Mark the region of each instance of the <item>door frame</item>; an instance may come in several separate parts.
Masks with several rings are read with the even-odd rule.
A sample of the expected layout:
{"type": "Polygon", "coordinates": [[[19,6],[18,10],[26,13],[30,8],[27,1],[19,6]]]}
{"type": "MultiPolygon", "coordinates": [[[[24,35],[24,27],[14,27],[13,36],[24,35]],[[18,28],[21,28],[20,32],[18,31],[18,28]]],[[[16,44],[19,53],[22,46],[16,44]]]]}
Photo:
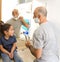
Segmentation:
{"type": "Polygon", "coordinates": [[[2,14],[2,0],[0,0],[0,20],[1,22],[2,14]]]}

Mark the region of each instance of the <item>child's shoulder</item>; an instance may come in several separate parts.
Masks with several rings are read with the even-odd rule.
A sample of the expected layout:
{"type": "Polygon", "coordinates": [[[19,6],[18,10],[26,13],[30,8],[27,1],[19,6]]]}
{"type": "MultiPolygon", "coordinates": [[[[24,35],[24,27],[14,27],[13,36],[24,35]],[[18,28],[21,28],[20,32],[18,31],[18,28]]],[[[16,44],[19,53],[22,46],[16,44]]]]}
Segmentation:
{"type": "Polygon", "coordinates": [[[13,35],[12,37],[11,35],[11,38],[15,38],[17,37],[13,35]]]}
{"type": "Polygon", "coordinates": [[[11,41],[12,39],[15,43],[17,41],[15,36],[11,36],[10,39],[11,41]]]}
{"type": "Polygon", "coordinates": [[[2,35],[0,38],[1,39],[5,36],[2,35]]]}
{"type": "Polygon", "coordinates": [[[1,36],[0,39],[1,42],[3,40],[3,36],[1,36]]]}

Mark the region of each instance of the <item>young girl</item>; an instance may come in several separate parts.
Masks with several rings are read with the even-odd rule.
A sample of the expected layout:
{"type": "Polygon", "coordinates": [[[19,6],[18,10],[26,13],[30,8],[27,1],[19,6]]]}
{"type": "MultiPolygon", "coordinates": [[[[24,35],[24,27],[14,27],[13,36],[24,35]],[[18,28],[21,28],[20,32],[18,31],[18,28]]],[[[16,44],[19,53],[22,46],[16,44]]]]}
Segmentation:
{"type": "Polygon", "coordinates": [[[1,54],[3,61],[4,62],[12,62],[12,60],[13,58],[15,62],[23,62],[21,58],[18,56],[16,48],[17,48],[16,45],[16,39],[14,35],[14,31],[13,26],[12,26],[9,24],[5,24],[1,26],[1,31],[3,35],[2,36],[0,39],[0,44],[1,54]]]}

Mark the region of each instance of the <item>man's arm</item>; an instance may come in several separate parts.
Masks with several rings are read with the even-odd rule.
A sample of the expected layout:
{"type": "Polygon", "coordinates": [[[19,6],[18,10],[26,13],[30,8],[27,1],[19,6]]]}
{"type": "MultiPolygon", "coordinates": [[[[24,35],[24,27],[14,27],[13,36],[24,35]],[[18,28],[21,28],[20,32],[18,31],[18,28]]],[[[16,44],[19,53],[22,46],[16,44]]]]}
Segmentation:
{"type": "Polygon", "coordinates": [[[29,28],[29,25],[23,20],[22,22],[24,26],[27,26],[25,27],[29,28]]]}
{"type": "Polygon", "coordinates": [[[19,18],[25,27],[26,26],[28,28],[29,28],[29,24],[28,24],[24,21],[23,17],[19,17],[19,18]]]}
{"type": "Polygon", "coordinates": [[[41,48],[39,49],[32,48],[34,47],[28,42],[27,41],[26,45],[30,50],[31,52],[37,59],[41,57],[42,53],[42,49],[41,48]]]}

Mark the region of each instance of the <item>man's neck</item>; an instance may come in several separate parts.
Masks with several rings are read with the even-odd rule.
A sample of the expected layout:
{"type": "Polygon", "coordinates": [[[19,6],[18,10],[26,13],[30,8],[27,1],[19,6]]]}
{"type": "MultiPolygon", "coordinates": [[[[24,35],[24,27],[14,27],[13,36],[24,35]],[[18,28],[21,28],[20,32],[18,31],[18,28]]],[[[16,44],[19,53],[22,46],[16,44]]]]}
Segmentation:
{"type": "Polygon", "coordinates": [[[42,18],[42,22],[40,24],[47,22],[47,19],[46,18],[42,18]]]}

